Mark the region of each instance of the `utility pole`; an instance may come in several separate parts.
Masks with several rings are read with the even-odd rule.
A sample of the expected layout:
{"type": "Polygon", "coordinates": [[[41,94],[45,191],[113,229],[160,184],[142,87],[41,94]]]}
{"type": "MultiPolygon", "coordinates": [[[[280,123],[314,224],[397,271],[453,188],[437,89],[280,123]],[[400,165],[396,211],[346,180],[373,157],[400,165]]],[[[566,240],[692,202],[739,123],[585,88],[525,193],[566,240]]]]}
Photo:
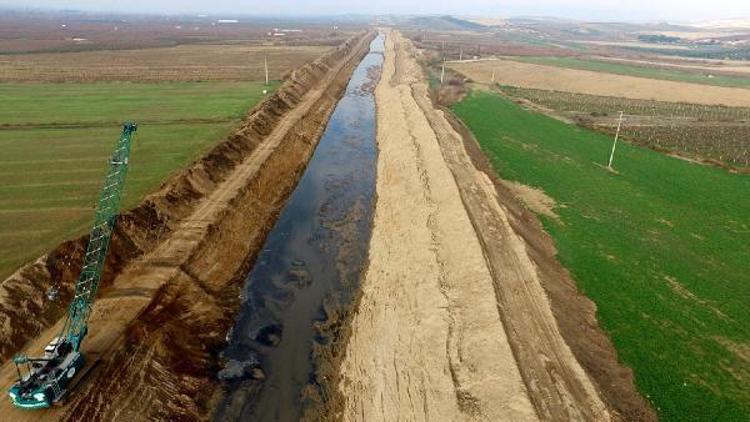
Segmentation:
{"type": "Polygon", "coordinates": [[[265,85],[268,86],[269,84],[269,79],[268,60],[268,56],[266,52],[264,55],[264,60],[265,80],[265,85]]]}
{"type": "Polygon", "coordinates": [[[441,69],[440,84],[442,86],[444,81],[445,69],[445,59],[444,57],[441,69]]]}
{"type": "Polygon", "coordinates": [[[611,171],[612,169],[612,164],[616,146],[619,136],[623,119],[623,111],[618,112],[620,113],[616,132],[611,153],[609,160],[608,167],[611,171]]]}
{"type": "Polygon", "coordinates": [[[463,59],[463,50],[461,46],[460,48],[459,61],[460,63],[463,59]]]}

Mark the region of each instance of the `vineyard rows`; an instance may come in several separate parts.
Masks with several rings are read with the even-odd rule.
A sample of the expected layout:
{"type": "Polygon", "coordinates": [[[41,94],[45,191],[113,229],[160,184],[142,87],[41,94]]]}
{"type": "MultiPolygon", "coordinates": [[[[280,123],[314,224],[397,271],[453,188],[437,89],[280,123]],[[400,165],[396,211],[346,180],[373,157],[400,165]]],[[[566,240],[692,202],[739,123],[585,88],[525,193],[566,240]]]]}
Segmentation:
{"type": "Polygon", "coordinates": [[[507,94],[522,99],[563,114],[582,125],[610,133],[614,131],[620,111],[625,113],[621,134],[627,140],[662,151],[675,152],[689,157],[712,160],[737,167],[750,167],[750,108],[746,108],[641,100],[504,86],[502,90],[507,94]]]}

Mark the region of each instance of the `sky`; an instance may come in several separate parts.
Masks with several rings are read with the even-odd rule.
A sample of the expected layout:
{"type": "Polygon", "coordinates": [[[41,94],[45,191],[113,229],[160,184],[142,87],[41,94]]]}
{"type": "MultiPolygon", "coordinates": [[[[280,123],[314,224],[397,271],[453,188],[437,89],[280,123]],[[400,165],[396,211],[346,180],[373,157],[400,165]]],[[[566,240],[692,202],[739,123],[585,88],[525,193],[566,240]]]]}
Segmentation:
{"type": "Polygon", "coordinates": [[[750,0],[450,0],[263,0],[66,0],[0,0],[0,5],[60,9],[74,9],[98,11],[165,13],[211,13],[273,15],[356,14],[435,14],[478,15],[498,17],[527,16],[549,16],[589,20],[642,21],[699,21],[736,18],[750,18],[750,0]]]}

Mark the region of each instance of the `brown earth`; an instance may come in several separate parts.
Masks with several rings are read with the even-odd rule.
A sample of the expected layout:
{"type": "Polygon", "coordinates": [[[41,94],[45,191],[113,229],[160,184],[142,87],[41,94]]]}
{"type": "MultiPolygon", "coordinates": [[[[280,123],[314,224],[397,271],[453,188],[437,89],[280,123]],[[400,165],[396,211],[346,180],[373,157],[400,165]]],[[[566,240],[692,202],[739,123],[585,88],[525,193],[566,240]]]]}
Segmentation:
{"type": "Polygon", "coordinates": [[[358,309],[351,322],[352,331],[341,368],[340,395],[345,398],[342,415],[344,420],[606,420],[610,419],[655,420],[654,414],[634,388],[632,372],[618,364],[615,350],[596,322],[594,304],[578,292],[573,281],[555,259],[555,247],[534,215],[520,204],[513,193],[494,177],[468,131],[445,112],[435,109],[422,73],[414,58],[420,54],[397,33],[391,33],[387,42],[383,77],[377,89],[379,154],[376,209],[369,258],[358,309]]]}
{"type": "MultiPolygon", "coordinates": [[[[353,69],[366,52],[372,33],[354,37],[323,57],[295,71],[276,93],[252,110],[239,130],[188,169],[170,179],[159,191],[145,199],[141,205],[120,217],[105,269],[103,288],[90,320],[90,333],[84,344],[84,352],[101,354],[104,359],[64,407],[42,412],[24,412],[13,408],[7,400],[0,401],[0,413],[14,420],[191,420],[208,418],[210,401],[218,385],[213,374],[218,364],[217,354],[231,325],[241,281],[285,201],[296,184],[353,69]]],[[[60,303],[67,303],[72,293],[72,283],[79,270],[85,237],[62,245],[0,284],[0,356],[6,359],[18,350],[34,355],[58,332],[64,309],[45,300],[45,290],[52,284],[61,286],[60,303]]],[[[0,370],[2,385],[9,386],[15,378],[15,368],[8,362],[0,370]]]]}
{"type": "Polygon", "coordinates": [[[466,58],[498,56],[577,56],[581,53],[571,49],[551,44],[543,45],[534,45],[518,41],[506,39],[493,32],[453,31],[443,31],[403,30],[404,35],[411,39],[419,49],[434,51],[441,59],[445,57],[449,60],[457,60],[462,57],[466,58]]]}
{"type": "Polygon", "coordinates": [[[525,63],[508,60],[484,60],[467,62],[451,62],[449,66],[476,82],[490,83],[494,71],[496,83],[521,87],[636,99],[702,104],[746,107],[750,106],[750,96],[746,89],[711,86],[643,78],[525,63]]]}
{"type": "Polygon", "coordinates": [[[505,187],[513,193],[514,197],[525,205],[535,213],[558,219],[558,217],[554,210],[554,208],[558,206],[554,199],[550,197],[542,190],[513,181],[505,181],[501,181],[505,187]]]}
{"type": "Polygon", "coordinates": [[[327,46],[262,46],[247,44],[191,44],[172,47],[129,50],[112,50],[79,52],[0,55],[0,82],[89,82],[110,81],[157,82],[159,81],[264,80],[264,55],[268,57],[270,79],[279,80],[286,76],[287,70],[299,67],[313,60],[331,49],[327,46]]]}
{"type": "Polygon", "coordinates": [[[335,30],[329,22],[290,20],[282,18],[272,19],[242,18],[239,23],[227,24],[216,23],[217,17],[179,16],[139,15],[131,14],[119,16],[108,14],[30,10],[16,11],[4,9],[0,17],[0,54],[37,53],[141,49],[205,43],[210,44],[237,43],[241,44],[297,46],[302,45],[320,45],[337,46],[360,30],[362,23],[338,21],[335,30]],[[300,29],[280,37],[269,35],[276,28],[300,29]]]}
{"type": "Polygon", "coordinates": [[[389,33],[386,40],[386,51],[381,80],[376,89],[378,158],[376,191],[377,195],[368,266],[362,285],[362,296],[352,322],[352,330],[342,366],[341,393],[344,399],[343,420],[462,420],[473,416],[496,420],[534,420],[535,413],[510,348],[494,297],[491,276],[483,258],[482,250],[435,137],[411,93],[412,84],[424,83],[416,63],[404,47],[405,40],[397,33],[389,33]]]}

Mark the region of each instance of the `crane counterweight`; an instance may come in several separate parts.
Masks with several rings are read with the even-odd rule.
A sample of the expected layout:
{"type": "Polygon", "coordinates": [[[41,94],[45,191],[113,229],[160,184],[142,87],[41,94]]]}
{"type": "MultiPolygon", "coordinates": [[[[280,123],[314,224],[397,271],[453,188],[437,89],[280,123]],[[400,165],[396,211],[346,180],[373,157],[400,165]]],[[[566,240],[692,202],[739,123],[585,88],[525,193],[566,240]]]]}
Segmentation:
{"type": "Polygon", "coordinates": [[[60,401],[68,392],[74,379],[87,362],[80,345],[88,332],[88,321],[99,286],[109,245],[118,213],[127,170],[133,134],[137,129],[137,124],[129,122],[123,125],[122,132],[114,152],[108,163],[108,169],[97,206],[94,223],[84,257],[83,267],[75,286],[74,296],[69,306],[67,316],[60,335],[54,338],[45,348],[43,357],[35,358],[19,355],[14,358],[18,374],[18,381],[10,388],[9,395],[15,406],[29,409],[46,408],[60,401]],[[26,370],[24,376],[22,369],[26,370]]]}

